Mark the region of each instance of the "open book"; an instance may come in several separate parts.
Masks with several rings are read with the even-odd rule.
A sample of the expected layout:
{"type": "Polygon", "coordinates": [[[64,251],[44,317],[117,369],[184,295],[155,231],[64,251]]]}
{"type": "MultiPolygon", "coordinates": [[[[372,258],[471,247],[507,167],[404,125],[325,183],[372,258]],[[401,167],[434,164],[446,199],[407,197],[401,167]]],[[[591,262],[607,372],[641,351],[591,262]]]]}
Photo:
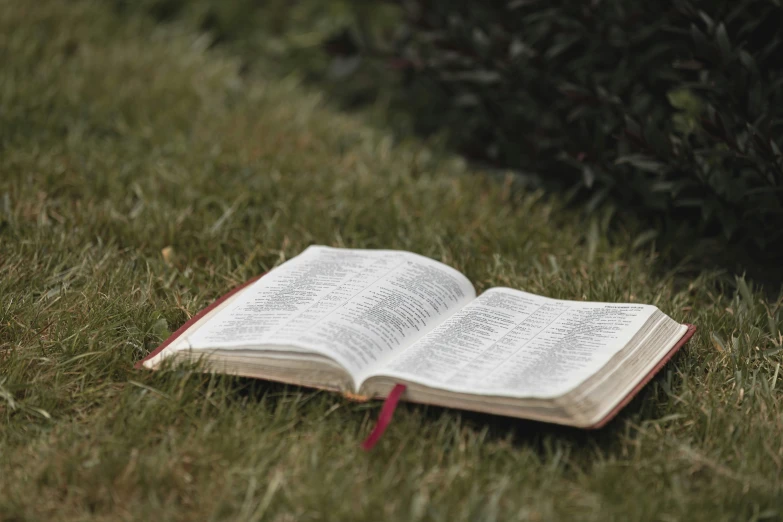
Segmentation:
{"type": "Polygon", "coordinates": [[[229,294],[195,317],[142,363],[145,368],[158,369],[164,361],[201,361],[204,370],[246,376],[336,391],[352,396],[385,397],[396,384],[407,385],[402,400],[584,427],[598,427],[611,419],[693,333],[694,327],[677,323],[654,306],[557,300],[507,288],[491,288],[478,296],[471,282],[456,269],[422,256],[402,251],[345,249],[313,246],[258,279],[229,294]]]}

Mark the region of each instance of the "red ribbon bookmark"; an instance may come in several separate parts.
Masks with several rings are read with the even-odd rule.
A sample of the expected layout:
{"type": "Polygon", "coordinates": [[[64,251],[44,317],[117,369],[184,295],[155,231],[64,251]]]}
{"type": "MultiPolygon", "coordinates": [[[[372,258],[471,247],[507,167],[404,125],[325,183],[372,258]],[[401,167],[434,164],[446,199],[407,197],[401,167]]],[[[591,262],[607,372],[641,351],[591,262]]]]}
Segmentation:
{"type": "Polygon", "coordinates": [[[406,389],[406,386],[402,384],[396,384],[391,391],[385,400],[380,412],[378,420],[372,432],[362,444],[362,449],[369,451],[374,447],[383,434],[391,420],[400,398],[403,393],[406,389]]]}

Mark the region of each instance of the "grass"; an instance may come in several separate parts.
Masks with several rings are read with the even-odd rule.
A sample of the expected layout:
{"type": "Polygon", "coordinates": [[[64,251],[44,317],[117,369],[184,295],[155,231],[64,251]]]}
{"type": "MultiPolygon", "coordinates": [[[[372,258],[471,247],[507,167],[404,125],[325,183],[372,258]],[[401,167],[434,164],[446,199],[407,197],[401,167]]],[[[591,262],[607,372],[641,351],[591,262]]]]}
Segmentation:
{"type": "Polygon", "coordinates": [[[782,309],[743,279],[728,285],[724,275],[706,272],[690,278],[668,267],[633,223],[607,240],[600,219],[587,223],[557,200],[516,189],[513,182],[471,170],[457,159],[335,111],[315,91],[302,88],[293,77],[241,73],[240,61],[215,48],[187,22],[158,25],[139,14],[120,16],[101,2],[4,2],[0,11],[0,372],[0,520],[342,520],[365,519],[432,520],[758,520],[783,518],[782,309]],[[227,289],[292,257],[310,243],[407,249],[440,259],[465,272],[480,289],[502,284],[561,298],[652,302],[678,320],[696,323],[701,330],[684,351],[611,425],[595,433],[437,408],[403,405],[380,445],[369,455],[357,448],[377,415],[378,404],[354,404],[339,396],[252,380],[175,371],[151,374],[131,367],[174,329],[227,289]]]}

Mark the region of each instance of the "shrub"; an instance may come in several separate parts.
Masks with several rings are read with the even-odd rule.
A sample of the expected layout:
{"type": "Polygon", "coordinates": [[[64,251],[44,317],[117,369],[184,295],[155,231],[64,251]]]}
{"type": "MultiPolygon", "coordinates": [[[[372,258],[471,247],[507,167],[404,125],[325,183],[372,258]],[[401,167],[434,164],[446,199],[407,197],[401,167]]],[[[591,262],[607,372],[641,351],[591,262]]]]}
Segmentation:
{"type": "Polygon", "coordinates": [[[698,235],[718,236],[772,255],[783,234],[783,160],[780,142],[783,125],[783,41],[781,8],[766,0],[717,0],[712,2],[632,1],[553,2],[533,0],[477,2],[438,0],[401,0],[408,34],[394,63],[403,67],[418,92],[428,95],[409,98],[421,129],[448,128],[451,140],[467,155],[539,174],[547,183],[572,188],[590,198],[590,206],[610,199],[671,224],[686,221],[698,235]]]}
{"type": "Polygon", "coordinates": [[[745,247],[730,250],[751,272],[776,268],[775,245],[783,239],[783,181],[780,139],[783,124],[782,21],[782,9],[769,0],[717,0],[713,2],[617,0],[578,2],[523,0],[479,2],[435,0],[398,0],[369,4],[360,0],[272,0],[260,3],[255,0],[144,0],[139,3],[115,0],[118,6],[140,6],[162,21],[189,16],[218,43],[228,44],[249,67],[261,59],[316,83],[346,108],[377,100],[376,110],[384,125],[406,130],[411,124],[425,133],[445,131],[451,141],[465,156],[527,173],[526,179],[579,196],[589,210],[605,202],[655,221],[675,238],[666,242],[682,253],[723,256],[726,241],[745,247]],[[697,252],[681,238],[708,237],[697,252]]]}

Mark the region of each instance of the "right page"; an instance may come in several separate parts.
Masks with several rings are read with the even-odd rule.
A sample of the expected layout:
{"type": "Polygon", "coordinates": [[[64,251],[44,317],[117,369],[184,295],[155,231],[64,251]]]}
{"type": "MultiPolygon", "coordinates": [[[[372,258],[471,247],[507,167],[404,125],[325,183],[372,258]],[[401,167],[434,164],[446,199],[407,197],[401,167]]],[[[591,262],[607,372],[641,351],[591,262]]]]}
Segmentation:
{"type": "Polygon", "coordinates": [[[485,292],[446,321],[387,363],[374,375],[389,377],[456,392],[514,397],[547,398],[563,395],[577,386],[603,366],[631,340],[657,308],[650,305],[602,303],[556,300],[507,288],[494,288],[485,292]]]}

